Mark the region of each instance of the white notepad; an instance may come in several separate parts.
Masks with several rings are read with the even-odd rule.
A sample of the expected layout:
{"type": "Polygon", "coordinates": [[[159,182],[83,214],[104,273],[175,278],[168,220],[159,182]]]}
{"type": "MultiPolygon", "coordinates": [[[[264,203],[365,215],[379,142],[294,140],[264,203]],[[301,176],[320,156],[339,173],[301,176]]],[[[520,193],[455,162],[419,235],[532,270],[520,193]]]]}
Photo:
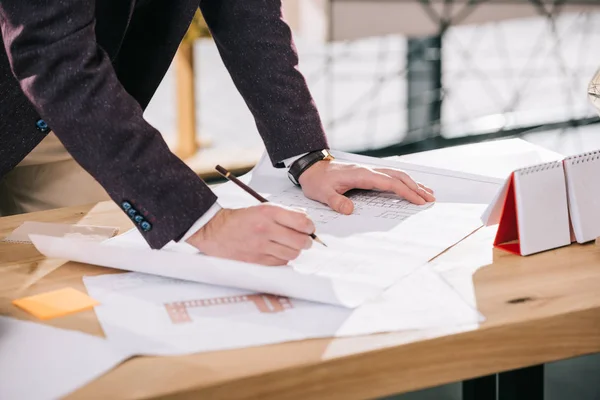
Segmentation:
{"type": "Polygon", "coordinates": [[[516,170],[510,176],[482,217],[483,221],[487,226],[499,224],[498,230],[494,243],[496,247],[524,256],[571,244],[570,226],[564,170],[562,161],[554,161],[516,170]]]}
{"type": "Polygon", "coordinates": [[[567,195],[563,165],[561,161],[542,164],[515,171],[515,195],[518,223],[518,230],[522,255],[527,255],[571,244],[570,235],[567,195]]]}
{"type": "Polygon", "coordinates": [[[575,237],[578,243],[583,243],[594,240],[600,236],[600,151],[596,151],[565,158],[564,163],[569,199],[569,209],[575,237]]]}

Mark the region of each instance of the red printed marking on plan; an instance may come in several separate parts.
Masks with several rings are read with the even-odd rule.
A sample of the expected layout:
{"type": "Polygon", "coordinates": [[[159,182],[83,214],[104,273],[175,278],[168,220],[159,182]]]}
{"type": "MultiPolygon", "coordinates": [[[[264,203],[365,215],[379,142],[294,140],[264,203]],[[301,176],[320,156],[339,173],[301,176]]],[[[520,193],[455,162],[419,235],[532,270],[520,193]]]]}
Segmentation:
{"type": "Polygon", "coordinates": [[[191,318],[188,312],[189,308],[206,307],[210,307],[224,305],[230,305],[250,302],[254,304],[260,313],[274,313],[281,312],[294,307],[288,298],[266,294],[251,294],[253,295],[230,296],[215,298],[182,301],[165,304],[166,311],[174,324],[191,322],[191,318]]]}

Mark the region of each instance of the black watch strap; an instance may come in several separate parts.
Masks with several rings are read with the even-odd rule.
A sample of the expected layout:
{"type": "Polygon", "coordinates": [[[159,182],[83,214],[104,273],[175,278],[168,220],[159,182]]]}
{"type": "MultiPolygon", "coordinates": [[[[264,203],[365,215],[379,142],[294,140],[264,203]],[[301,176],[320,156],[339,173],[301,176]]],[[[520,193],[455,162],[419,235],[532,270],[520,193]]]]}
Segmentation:
{"type": "Polygon", "coordinates": [[[316,163],[316,162],[324,160],[333,160],[334,158],[327,149],[318,151],[311,152],[301,157],[292,163],[288,171],[288,175],[290,179],[294,184],[299,185],[299,179],[303,172],[316,163]]]}

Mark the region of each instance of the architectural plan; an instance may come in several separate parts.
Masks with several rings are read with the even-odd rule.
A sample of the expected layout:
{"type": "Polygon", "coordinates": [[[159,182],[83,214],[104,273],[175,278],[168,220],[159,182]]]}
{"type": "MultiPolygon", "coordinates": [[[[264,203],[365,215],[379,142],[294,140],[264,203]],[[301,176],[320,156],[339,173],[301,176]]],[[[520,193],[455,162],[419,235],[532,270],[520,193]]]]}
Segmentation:
{"type": "Polygon", "coordinates": [[[447,326],[473,326],[482,320],[481,315],[464,301],[446,282],[425,266],[412,273],[400,282],[392,286],[376,299],[368,302],[356,309],[350,309],[289,298],[137,273],[114,274],[83,278],[89,293],[102,303],[95,310],[104,331],[111,342],[118,346],[134,349],[137,354],[158,355],[174,355],[248,347],[321,337],[341,337],[383,332],[447,326]]]}

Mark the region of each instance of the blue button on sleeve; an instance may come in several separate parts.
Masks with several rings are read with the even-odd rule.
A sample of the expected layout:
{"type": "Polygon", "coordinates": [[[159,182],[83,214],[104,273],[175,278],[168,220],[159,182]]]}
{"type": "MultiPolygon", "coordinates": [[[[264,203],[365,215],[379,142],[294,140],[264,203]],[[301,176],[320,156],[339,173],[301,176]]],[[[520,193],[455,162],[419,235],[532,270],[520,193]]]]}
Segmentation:
{"type": "Polygon", "coordinates": [[[137,215],[134,217],[134,221],[138,224],[142,223],[144,220],[143,216],[139,215],[137,215]]]}
{"type": "Polygon", "coordinates": [[[127,211],[130,209],[131,209],[132,205],[128,202],[126,201],[121,204],[123,205],[121,205],[124,210],[127,211]]]}
{"type": "Polygon", "coordinates": [[[49,128],[47,124],[44,120],[41,119],[36,122],[36,127],[42,132],[46,132],[50,129],[49,128]]]}
{"type": "Polygon", "coordinates": [[[152,226],[149,222],[145,221],[140,224],[141,229],[145,232],[149,232],[152,228],[152,226]]]}
{"type": "Polygon", "coordinates": [[[134,218],[136,216],[137,212],[138,211],[133,208],[130,208],[127,212],[127,214],[130,216],[128,217],[134,218]]]}

